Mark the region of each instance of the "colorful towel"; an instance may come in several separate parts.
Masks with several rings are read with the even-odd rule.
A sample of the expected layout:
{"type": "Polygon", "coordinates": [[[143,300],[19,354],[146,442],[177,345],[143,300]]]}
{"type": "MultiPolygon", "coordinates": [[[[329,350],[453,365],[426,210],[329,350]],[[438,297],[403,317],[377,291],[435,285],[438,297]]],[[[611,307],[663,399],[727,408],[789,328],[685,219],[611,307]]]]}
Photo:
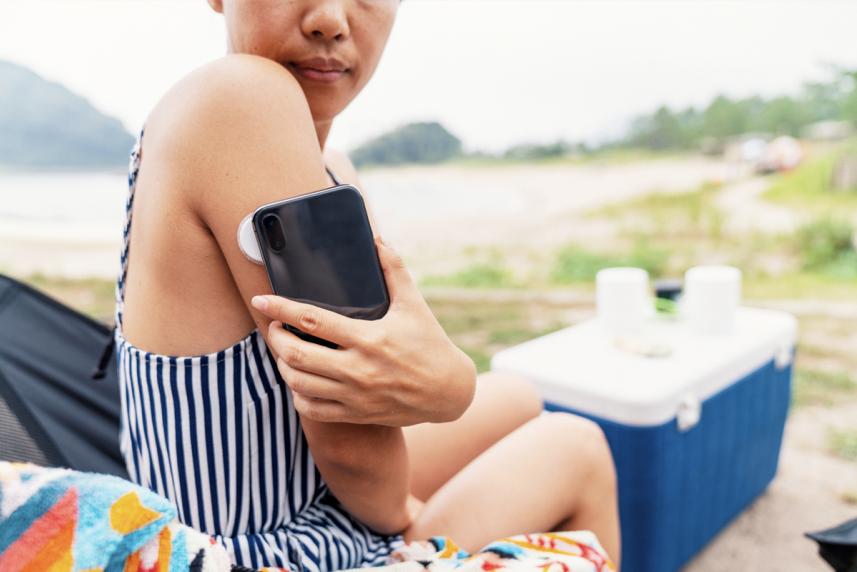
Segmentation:
{"type": "MultiPolygon", "coordinates": [[[[210,537],[181,524],[176,519],[176,510],[167,499],[118,477],[0,461],[0,572],[67,571],[112,572],[239,572],[239,568],[232,565],[224,548],[210,537]]],[[[449,537],[437,536],[425,541],[414,541],[394,551],[388,559],[389,566],[353,569],[358,571],[407,572],[429,569],[436,572],[504,569],[546,572],[609,572],[615,570],[594,535],[586,530],[513,536],[493,542],[472,555],[461,549],[449,537]]],[[[274,572],[272,567],[261,572],[274,572]]]]}
{"type": "Polygon", "coordinates": [[[58,571],[79,571],[200,572],[229,571],[230,563],[225,550],[208,536],[177,523],[175,508],[164,498],[119,477],[77,472],[65,469],[49,469],[33,465],[0,461],[0,568],[3,572],[58,571]]]}
{"type": "Polygon", "coordinates": [[[377,572],[419,572],[423,570],[438,572],[453,570],[457,572],[505,570],[551,572],[615,572],[615,568],[594,534],[588,531],[561,532],[518,535],[491,542],[474,554],[462,550],[448,537],[436,536],[426,541],[413,541],[393,552],[389,558],[391,565],[373,568],[377,572]]]}

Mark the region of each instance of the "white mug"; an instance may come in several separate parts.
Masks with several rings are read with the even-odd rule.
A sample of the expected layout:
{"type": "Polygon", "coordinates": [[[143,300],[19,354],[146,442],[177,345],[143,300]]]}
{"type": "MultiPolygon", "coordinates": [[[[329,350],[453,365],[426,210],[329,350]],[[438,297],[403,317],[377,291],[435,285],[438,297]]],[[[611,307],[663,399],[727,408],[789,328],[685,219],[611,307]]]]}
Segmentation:
{"type": "Polygon", "coordinates": [[[641,329],[646,318],[653,314],[654,308],[649,287],[649,276],[645,269],[630,267],[617,267],[600,270],[596,276],[596,302],[598,319],[609,334],[619,335],[637,332],[641,329]]]}
{"type": "Polygon", "coordinates": [[[732,331],[737,310],[741,302],[741,292],[742,274],[738,268],[722,265],[695,266],[685,273],[684,287],[680,305],[681,314],[687,321],[690,328],[701,333],[726,334],[732,331]]]}

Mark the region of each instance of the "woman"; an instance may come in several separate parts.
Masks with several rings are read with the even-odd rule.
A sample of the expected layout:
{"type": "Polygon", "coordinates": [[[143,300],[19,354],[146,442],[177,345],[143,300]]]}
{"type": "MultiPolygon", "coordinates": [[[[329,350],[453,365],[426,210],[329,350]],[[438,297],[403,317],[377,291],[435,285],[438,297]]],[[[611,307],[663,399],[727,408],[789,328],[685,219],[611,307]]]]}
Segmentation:
{"type": "Polygon", "coordinates": [[[367,83],[375,69],[392,26],[400,0],[208,0],[225,19],[229,55],[192,72],[171,89],[150,113],[132,156],[122,268],[117,284],[116,337],[123,402],[122,449],[132,478],[175,501],[181,520],[218,538],[237,563],[327,570],[382,563],[387,554],[405,541],[444,533],[471,551],[496,538],[524,532],[575,529],[594,530],[613,559],[620,557],[614,469],[604,437],[594,424],[564,413],[540,415],[541,402],[526,381],[498,375],[475,376],[474,364],[444,334],[397,255],[376,236],[376,244],[391,297],[390,312],[377,322],[356,320],[271,295],[264,269],[240,253],[235,235],[241,219],[261,204],[331,186],[339,179],[360,186],[349,159],[324,146],[333,120],[367,83]],[[340,344],[336,350],[302,341],[281,327],[284,322],[340,344]]]}

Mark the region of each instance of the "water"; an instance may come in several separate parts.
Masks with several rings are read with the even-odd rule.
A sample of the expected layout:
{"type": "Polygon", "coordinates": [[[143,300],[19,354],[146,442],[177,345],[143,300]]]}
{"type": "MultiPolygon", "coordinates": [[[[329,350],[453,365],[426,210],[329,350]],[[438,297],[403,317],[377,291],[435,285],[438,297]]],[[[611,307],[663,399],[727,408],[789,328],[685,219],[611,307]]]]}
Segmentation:
{"type": "Polygon", "coordinates": [[[127,196],[127,179],[124,174],[116,173],[0,173],[0,240],[41,241],[72,243],[100,243],[115,244],[121,239],[125,203],[127,196]]]}
{"type": "MultiPolygon", "coordinates": [[[[571,240],[598,240],[583,214],[607,203],[626,200],[655,190],[681,192],[696,189],[700,183],[711,179],[729,182],[742,174],[723,162],[689,158],[615,165],[580,164],[466,167],[450,165],[369,170],[360,175],[360,183],[379,230],[410,262],[431,258],[443,260],[474,246],[545,250],[558,243],[571,240]]],[[[115,278],[122,239],[125,203],[128,191],[126,173],[0,173],[0,272],[24,275],[34,272],[75,277],[92,276],[115,278]]]]}

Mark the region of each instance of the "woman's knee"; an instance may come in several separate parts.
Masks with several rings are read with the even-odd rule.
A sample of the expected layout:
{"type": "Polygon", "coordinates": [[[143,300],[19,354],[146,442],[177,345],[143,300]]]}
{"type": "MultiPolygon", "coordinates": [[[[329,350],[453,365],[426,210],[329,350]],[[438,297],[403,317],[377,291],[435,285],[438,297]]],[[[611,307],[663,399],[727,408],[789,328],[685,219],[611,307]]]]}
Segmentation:
{"type": "Polygon", "coordinates": [[[592,421],[574,414],[563,412],[552,412],[541,416],[538,421],[545,426],[545,431],[550,433],[552,442],[559,447],[561,455],[573,462],[579,467],[583,464],[587,473],[594,481],[611,489],[615,489],[616,474],[612,454],[605,434],[598,424],[592,421]]]}

